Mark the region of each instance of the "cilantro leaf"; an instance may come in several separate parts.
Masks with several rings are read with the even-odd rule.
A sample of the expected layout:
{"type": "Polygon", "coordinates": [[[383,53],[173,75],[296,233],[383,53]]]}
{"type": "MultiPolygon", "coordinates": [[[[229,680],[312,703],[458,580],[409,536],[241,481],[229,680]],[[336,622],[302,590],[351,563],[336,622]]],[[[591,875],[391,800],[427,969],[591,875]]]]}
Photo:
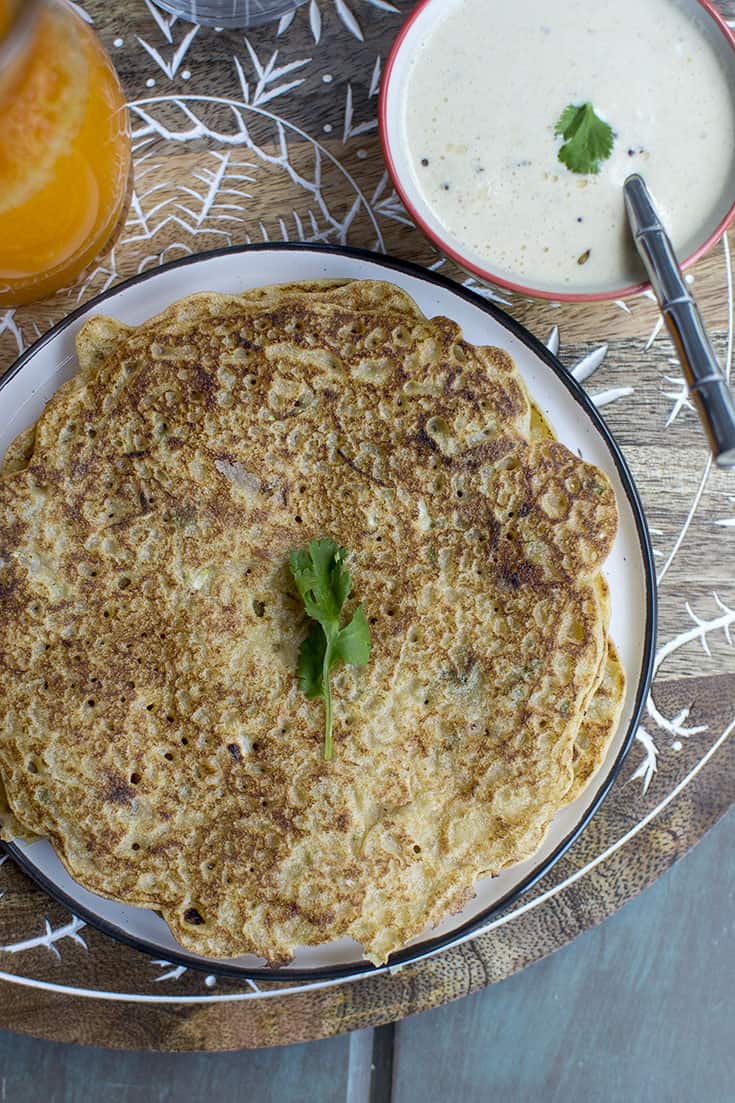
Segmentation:
{"type": "Polygon", "coordinates": [[[300,647],[296,670],[300,689],[310,700],[322,696],[325,701],[325,733],[324,760],[332,759],[333,730],[331,685],[329,679],[332,668],[340,661],[348,665],[363,666],[368,662],[371,648],[370,632],[363,606],[358,607],[347,625],[339,627],[342,608],[352,589],[352,578],[344,563],[348,552],[330,539],[311,540],[306,549],[297,550],[289,556],[289,566],[306,613],[314,622],[300,647]]]}
{"type": "Polygon", "coordinates": [[[323,688],[322,671],[326,647],[326,638],[323,630],[318,623],[313,623],[309,632],[300,645],[297,664],[297,674],[300,690],[310,699],[323,696],[323,688]]]}
{"type": "Polygon", "coordinates": [[[300,550],[289,556],[289,564],[307,614],[324,626],[338,619],[341,608],[351,588],[351,575],[342,565],[347,550],[339,548],[331,539],[311,540],[307,550],[300,550]]]}
{"type": "Polygon", "coordinates": [[[369,627],[362,603],[356,610],[351,620],[339,633],[334,642],[334,656],[348,665],[363,666],[368,662],[371,647],[369,627]]]}
{"type": "Polygon", "coordinates": [[[569,104],[562,112],[556,124],[554,132],[555,136],[562,137],[565,141],[558,152],[558,159],[573,172],[583,174],[597,174],[600,170],[601,161],[606,160],[611,155],[614,139],[614,133],[610,125],[597,115],[591,103],[587,102],[580,105],[569,104]]]}

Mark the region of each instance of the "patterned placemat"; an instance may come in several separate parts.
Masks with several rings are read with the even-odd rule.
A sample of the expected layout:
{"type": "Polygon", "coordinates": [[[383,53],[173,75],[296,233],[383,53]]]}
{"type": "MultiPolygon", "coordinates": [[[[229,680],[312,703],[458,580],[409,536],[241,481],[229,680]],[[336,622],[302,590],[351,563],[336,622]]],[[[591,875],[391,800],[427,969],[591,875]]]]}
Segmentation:
{"type": "MultiPolygon", "coordinates": [[[[411,3],[382,0],[308,0],[292,15],[247,33],[198,28],[168,15],[149,0],[118,4],[90,0],[77,10],[97,29],[123,80],[134,124],[135,182],[127,223],[115,248],[73,287],[40,304],[0,313],[0,371],[40,334],[81,302],[129,275],[196,251],[250,241],[304,241],[363,246],[417,261],[496,299],[551,347],[588,390],[622,445],[642,493],[656,548],[660,599],[660,626],[654,686],[630,755],[603,809],[567,855],[528,896],[494,921],[487,934],[425,962],[346,983],[256,985],[185,970],[121,947],[65,912],[0,855],[0,1026],[53,1038],[132,1048],[215,1049],[287,1043],[397,1019],[491,984],[553,950],[609,914],[653,880],[699,839],[735,799],[735,664],[731,632],[735,631],[735,477],[714,470],[671,346],[649,296],[589,307],[535,303],[488,292],[440,258],[406,216],[385,172],[377,137],[376,110],[382,63],[411,3]]],[[[733,356],[733,278],[728,239],[723,240],[689,277],[727,371],[733,356]]],[[[719,4],[725,15],[735,16],[735,3],[719,4]]]]}

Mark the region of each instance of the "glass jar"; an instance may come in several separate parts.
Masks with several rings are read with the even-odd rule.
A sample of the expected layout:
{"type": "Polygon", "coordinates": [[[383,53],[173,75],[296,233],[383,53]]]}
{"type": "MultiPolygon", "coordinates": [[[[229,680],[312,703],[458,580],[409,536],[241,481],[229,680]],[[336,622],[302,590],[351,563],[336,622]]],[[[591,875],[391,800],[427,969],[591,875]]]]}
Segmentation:
{"type": "Polygon", "coordinates": [[[0,0],[0,306],[14,306],[44,297],[72,282],[113,240],[126,214],[131,178],[131,152],[129,120],[124,96],[114,69],[92,29],[62,0],[0,0]]]}
{"type": "Polygon", "coordinates": [[[281,18],[306,2],[306,0],[157,0],[160,6],[169,12],[174,13],[191,22],[230,29],[242,27],[250,27],[281,18]]]}

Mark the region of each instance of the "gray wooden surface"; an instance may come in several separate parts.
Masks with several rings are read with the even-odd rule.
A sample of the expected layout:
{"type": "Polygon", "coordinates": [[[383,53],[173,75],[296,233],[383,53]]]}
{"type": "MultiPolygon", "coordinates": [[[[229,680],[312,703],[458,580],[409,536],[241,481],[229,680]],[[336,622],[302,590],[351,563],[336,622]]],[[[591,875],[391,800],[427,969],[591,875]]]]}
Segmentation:
{"type": "Polygon", "coordinates": [[[466,999],[408,1019],[395,1026],[288,1048],[223,1054],[123,1053],[51,1043],[5,1033],[0,1033],[0,1103],[201,1103],[248,1100],[279,1103],[473,1103],[497,1098],[506,1103],[573,1101],[596,1103],[727,1103],[735,1098],[735,815],[730,812],[695,849],[624,909],[554,954],[512,977],[466,999]]]}

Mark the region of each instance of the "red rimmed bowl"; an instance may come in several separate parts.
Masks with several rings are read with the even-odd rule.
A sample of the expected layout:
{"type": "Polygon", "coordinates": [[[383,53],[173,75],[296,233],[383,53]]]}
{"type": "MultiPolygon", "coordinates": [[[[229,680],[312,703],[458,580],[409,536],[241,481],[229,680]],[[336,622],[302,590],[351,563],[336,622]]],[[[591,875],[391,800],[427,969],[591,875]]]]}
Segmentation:
{"type": "MultiPolygon", "coordinates": [[[[386,163],[395,187],[411,217],[440,251],[483,282],[532,298],[578,302],[617,299],[643,292],[648,286],[641,266],[640,275],[621,278],[620,267],[571,282],[537,279],[515,270],[511,264],[494,261],[492,248],[479,252],[448,228],[424,192],[419,177],[419,163],[411,151],[406,119],[406,105],[414,63],[453,7],[461,7],[463,0],[422,0],[407,18],[389,54],[383,74],[379,107],[380,134],[386,163]]],[[[724,71],[730,91],[731,114],[726,121],[731,135],[735,125],[735,36],[709,0],[670,0],[672,8],[682,12],[707,42],[715,65],[724,71]]],[[[720,173],[721,187],[717,197],[703,210],[695,230],[676,243],[685,268],[696,262],[716,243],[735,218],[735,155],[728,171],[720,173]]],[[[507,51],[513,45],[490,36],[482,41],[487,44],[488,65],[492,65],[492,52],[497,43],[507,51]]],[[[646,167],[632,159],[629,170],[646,173],[646,167]]],[[[550,64],[561,64],[558,55],[549,50],[550,64]]],[[[591,24],[594,20],[595,4],[586,7],[591,24]]],[[[449,97],[457,82],[443,84],[449,97]]],[[[661,26],[658,40],[663,42],[668,28],[661,26]]],[[[503,0],[484,0],[489,9],[503,0]]],[[[523,54],[517,53],[517,65],[522,72],[523,54]]],[[[554,119],[544,118],[538,125],[553,125],[554,119]]],[[[548,225],[553,224],[553,208],[550,204],[548,225]]],[[[622,179],[621,178],[620,211],[623,218],[622,179]]],[[[708,162],[701,163],[701,172],[707,173],[708,162]]],[[[559,173],[569,171],[557,163],[559,173]]],[[[676,166],[676,158],[672,158],[672,172],[676,166]]],[[[644,80],[653,79],[649,70],[644,80]]],[[[665,217],[668,205],[661,205],[665,217]]],[[[495,108],[488,102],[488,112],[495,108]]]]}

